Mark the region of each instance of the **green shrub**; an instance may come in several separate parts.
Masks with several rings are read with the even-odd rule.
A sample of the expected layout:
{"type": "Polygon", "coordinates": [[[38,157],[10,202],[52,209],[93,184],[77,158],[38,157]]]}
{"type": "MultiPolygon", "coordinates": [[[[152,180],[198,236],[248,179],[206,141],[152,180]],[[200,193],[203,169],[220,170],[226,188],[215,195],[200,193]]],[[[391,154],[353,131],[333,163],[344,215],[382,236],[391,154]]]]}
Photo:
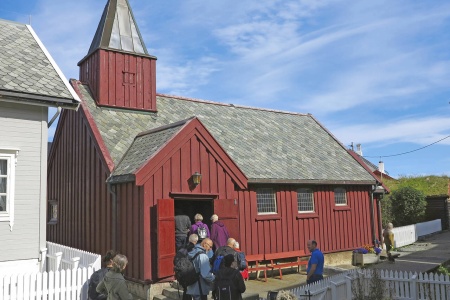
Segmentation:
{"type": "Polygon", "coordinates": [[[425,194],[418,190],[411,187],[402,187],[397,190],[393,191],[390,197],[392,208],[392,214],[394,221],[395,226],[402,226],[419,223],[423,221],[425,214],[426,205],[425,194]]]}

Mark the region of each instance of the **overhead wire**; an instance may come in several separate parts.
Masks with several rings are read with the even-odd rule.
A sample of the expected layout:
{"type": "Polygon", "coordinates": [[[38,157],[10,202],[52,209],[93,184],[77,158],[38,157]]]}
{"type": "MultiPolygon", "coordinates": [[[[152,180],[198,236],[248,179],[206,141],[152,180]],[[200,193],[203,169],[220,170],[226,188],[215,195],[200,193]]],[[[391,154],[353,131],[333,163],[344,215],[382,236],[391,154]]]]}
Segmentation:
{"type": "Polygon", "coordinates": [[[447,136],[439,140],[425,146],[421,147],[420,148],[409,151],[396,154],[389,155],[377,156],[364,156],[362,157],[371,158],[375,158],[379,157],[380,159],[386,157],[391,157],[403,155],[418,151],[431,146],[440,142],[450,137],[450,135],[447,136]]]}

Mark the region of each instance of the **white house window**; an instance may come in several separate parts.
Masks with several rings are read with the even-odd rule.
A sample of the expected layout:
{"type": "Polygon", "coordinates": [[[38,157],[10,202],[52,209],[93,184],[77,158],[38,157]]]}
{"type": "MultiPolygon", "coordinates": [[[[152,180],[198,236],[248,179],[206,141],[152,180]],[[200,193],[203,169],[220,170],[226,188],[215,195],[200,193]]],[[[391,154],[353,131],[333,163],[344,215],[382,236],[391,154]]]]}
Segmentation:
{"type": "Polygon", "coordinates": [[[11,231],[14,223],[14,204],[15,182],[15,174],[16,158],[19,150],[5,149],[0,148],[0,222],[9,222],[11,231]]]}
{"type": "Polygon", "coordinates": [[[272,188],[260,188],[256,190],[257,206],[258,215],[259,214],[272,214],[277,213],[276,200],[275,194],[272,188]]]}
{"type": "Polygon", "coordinates": [[[301,188],[297,190],[297,194],[298,212],[302,213],[303,212],[314,212],[314,200],[313,191],[310,189],[305,188],[301,188]]]}
{"type": "Polygon", "coordinates": [[[336,188],[334,189],[335,203],[337,205],[347,205],[346,192],[347,191],[343,188],[336,188]]]}
{"type": "Polygon", "coordinates": [[[8,195],[8,179],[9,171],[8,173],[9,158],[3,157],[0,156],[0,212],[3,213],[8,211],[8,203],[7,199],[9,198],[8,195]]]}

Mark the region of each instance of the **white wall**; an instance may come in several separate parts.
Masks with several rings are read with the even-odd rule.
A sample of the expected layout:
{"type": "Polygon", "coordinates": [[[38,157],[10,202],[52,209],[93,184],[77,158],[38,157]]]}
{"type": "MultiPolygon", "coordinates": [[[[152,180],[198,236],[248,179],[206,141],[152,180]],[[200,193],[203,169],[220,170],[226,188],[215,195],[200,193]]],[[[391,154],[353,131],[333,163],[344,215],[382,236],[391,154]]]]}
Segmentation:
{"type": "Polygon", "coordinates": [[[0,221],[0,262],[19,260],[33,268],[39,258],[41,248],[45,248],[46,236],[45,237],[46,211],[47,137],[47,122],[48,108],[43,106],[34,106],[4,102],[0,102],[0,147],[20,149],[17,158],[15,182],[14,225],[11,232],[9,222],[0,221]]]}

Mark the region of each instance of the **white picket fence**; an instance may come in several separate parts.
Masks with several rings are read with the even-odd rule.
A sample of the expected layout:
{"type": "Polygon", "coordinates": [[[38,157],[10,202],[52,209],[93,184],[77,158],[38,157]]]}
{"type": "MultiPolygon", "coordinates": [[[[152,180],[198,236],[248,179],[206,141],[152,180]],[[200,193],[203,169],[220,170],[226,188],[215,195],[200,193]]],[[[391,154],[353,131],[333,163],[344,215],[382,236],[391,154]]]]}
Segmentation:
{"type": "Polygon", "coordinates": [[[0,276],[0,299],[5,300],[39,300],[43,299],[54,300],[73,300],[77,299],[84,300],[88,299],[88,281],[93,272],[93,267],[81,268],[74,270],[64,270],[53,272],[54,271],[39,273],[17,274],[0,276]]]}
{"type": "MultiPolygon", "coordinates": [[[[450,299],[450,279],[448,275],[440,275],[432,273],[428,274],[422,274],[382,270],[380,272],[380,278],[384,283],[384,296],[389,299],[414,300],[446,300],[450,299]]],[[[360,284],[363,288],[363,292],[367,297],[370,292],[370,285],[373,275],[374,270],[368,269],[363,270],[350,270],[340,274],[328,277],[316,283],[295,288],[290,290],[293,293],[300,299],[319,300],[348,300],[354,298],[352,289],[356,284],[360,284]]],[[[260,298],[260,300],[266,300],[266,298],[260,298]]]]}
{"type": "Polygon", "coordinates": [[[397,248],[412,244],[418,240],[418,237],[441,231],[442,230],[441,219],[436,219],[436,220],[425,222],[399,227],[393,228],[394,237],[395,241],[394,242],[394,247],[397,248]]]}
{"type": "Polygon", "coordinates": [[[101,268],[101,255],[92,253],[77,249],[53,243],[47,241],[47,254],[45,255],[46,259],[44,270],[49,271],[56,271],[68,269],[86,268],[91,267],[95,271],[101,268]]]}

